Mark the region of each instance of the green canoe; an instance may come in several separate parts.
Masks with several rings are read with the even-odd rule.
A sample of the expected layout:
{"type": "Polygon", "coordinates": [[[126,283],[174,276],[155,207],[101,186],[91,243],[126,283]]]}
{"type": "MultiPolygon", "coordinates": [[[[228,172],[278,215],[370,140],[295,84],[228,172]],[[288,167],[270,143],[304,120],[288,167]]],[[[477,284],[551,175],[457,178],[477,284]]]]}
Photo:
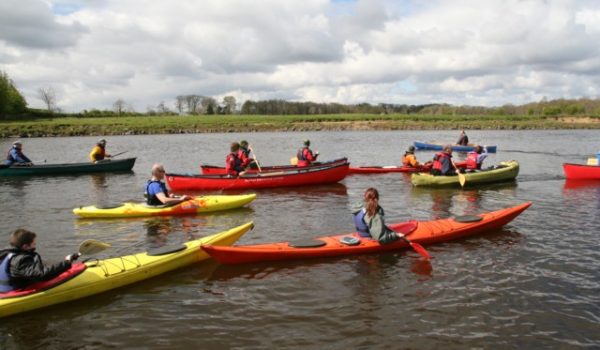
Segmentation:
{"type": "Polygon", "coordinates": [[[0,176],[21,176],[44,175],[50,175],[61,174],[66,175],[86,173],[107,172],[129,171],[133,168],[136,158],[125,158],[127,159],[113,160],[107,160],[96,163],[87,162],[83,163],[51,164],[43,164],[26,167],[20,166],[12,166],[0,165],[0,176]]]}
{"type": "MultiPolygon", "coordinates": [[[[498,166],[493,169],[465,173],[465,186],[514,180],[518,174],[519,170],[519,165],[517,161],[511,160],[513,161],[501,162],[499,166],[498,166]]],[[[459,179],[458,176],[434,176],[427,173],[414,173],[411,177],[411,181],[414,186],[451,186],[460,187],[459,179]]]]}

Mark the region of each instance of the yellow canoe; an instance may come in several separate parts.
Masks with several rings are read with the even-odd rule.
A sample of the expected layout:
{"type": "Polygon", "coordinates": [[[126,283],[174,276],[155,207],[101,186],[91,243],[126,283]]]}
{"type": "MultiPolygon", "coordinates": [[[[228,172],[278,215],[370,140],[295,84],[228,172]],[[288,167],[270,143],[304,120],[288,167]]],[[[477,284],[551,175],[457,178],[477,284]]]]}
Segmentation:
{"type": "Polygon", "coordinates": [[[245,195],[214,195],[200,196],[184,202],[169,206],[150,206],[144,203],[124,203],[118,206],[112,207],[106,207],[86,206],[73,209],[73,213],[78,216],[86,218],[118,218],[133,217],[156,216],[181,215],[203,213],[227,210],[238,208],[243,206],[251,202],[256,198],[256,194],[247,194],[245,195]]]}
{"type": "MultiPolygon", "coordinates": [[[[196,240],[190,241],[180,245],[165,247],[152,251],[119,257],[85,262],[86,267],[83,271],[66,281],[51,288],[23,296],[13,297],[4,297],[0,293],[0,317],[3,317],[69,301],[82,298],[127,285],[210,258],[200,247],[204,244],[229,246],[236,242],[239,238],[253,227],[254,223],[250,222],[240,226],[196,240]]],[[[82,267],[81,263],[77,263],[71,268],[82,267]]]]}

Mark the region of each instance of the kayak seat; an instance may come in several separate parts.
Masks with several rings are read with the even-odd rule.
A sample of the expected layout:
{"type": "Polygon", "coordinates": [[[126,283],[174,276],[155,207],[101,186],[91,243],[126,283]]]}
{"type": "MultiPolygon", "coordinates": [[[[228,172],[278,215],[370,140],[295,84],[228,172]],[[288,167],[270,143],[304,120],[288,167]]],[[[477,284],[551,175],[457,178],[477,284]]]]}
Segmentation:
{"type": "Polygon", "coordinates": [[[180,244],[176,245],[169,245],[157,248],[154,248],[147,251],[147,255],[150,256],[157,256],[174,253],[180,251],[181,251],[187,248],[187,246],[183,244],[180,244]]]}
{"type": "Polygon", "coordinates": [[[339,239],[340,243],[350,246],[354,246],[360,244],[361,240],[357,238],[352,236],[344,236],[339,239]]]}
{"type": "Polygon", "coordinates": [[[296,248],[313,248],[320,247],[326,245],[326,242],[322,241],[323,240],[311,239],[303,239],[305,240],[300,240],[292,241],[288,242],[288,246],[296,248]]]}
{"type": "Polygon", "coordinates": [[[481,221],[483,219],[481,216],[473,215],[461,215],[463,216],[458,216],[454,217],[454,221],[462,223],[469,223],[481,221]]]}

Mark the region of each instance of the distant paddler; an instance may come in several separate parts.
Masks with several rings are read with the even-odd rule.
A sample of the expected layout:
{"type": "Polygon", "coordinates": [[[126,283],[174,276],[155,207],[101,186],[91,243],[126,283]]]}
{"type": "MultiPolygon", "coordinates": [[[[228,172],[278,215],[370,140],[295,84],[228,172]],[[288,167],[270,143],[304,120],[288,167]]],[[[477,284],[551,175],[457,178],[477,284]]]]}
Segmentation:
{"type": "Polygon", "coordinates": [[[22,152],[22,145],[21,141],[16,140],[13,144],[11,148],[8,152],[6,157],[5,164],[9,166],[32,166],[33,162],[22,152]]]}
{"type": "Polygon", "coordinates": [[[154,206],[169,204],[167,205],[176,204],[193,198],[186,195],[181,196],[177,196],[170,194],[164,182],[163,182],[165,175],[165,170],[163,165],[159,163],[155,163],[152,167],[151,174],[152,172],[152,178],[147,182],[145,194],[147,200],[147,204],[154,206]]]}
{"type": "Polygon", "coordinates": [[[313,152],[310,148],[310,139],[309,141],[308,139],[304,141],[304,147],[298,150],[297,155],[297,166],[300,167],[305,167],[310,165],[316,162],[319,153],[318,151],[313,153],[313,152]]]}
{"type": "Polygon", "coordinates": [[[227,175],[232,176],[241,176],[245,174],[244,168],[242,166],[242,161],[239,156],[240,150],[240,144],[237,142],[233,142],[230,146],[230,152],[226,158],[226,164],[225,168],[226,168],[227,175]]]}
{"type": "Polygon", "coordinates": [[[434,155],[432,167],[430,173],[435,176],[451,176],[456,175],[454,164],[452,160],[452,147],[453,146],[449,145],[444,146],[442,151],[434,155]]]}
{"type": "Polygon", "coordinates": [[[419,163],[416,158],[415,153],[415,146],[411,145],[405,153],[403,157],[402,158],[402,165],[406,167],[419,168],[426,166],[431,164],[431,162],[427,162],[424,164],[419,163]]]}
{"type": "Polygon", "coordinates": [[[240,143],[240,147],[237,155],[241,162],[241,168],[244,169],[257,169],[257,165],[254,159],[250,158],[250,154],[252,150],[249,146],[249,145],[248,141],[244,140],[243,139],[240,143]]]}
{"type": "Polygon", "coordinates": [[[469,139],[464,130],[462,130],[458,142],[457,140],[457,145],[466,146],[469,144],[469,139]]]}
{"type": "Polygon", "coordinates": [[[487,158],[488,154],[486,146],[477,145],[472,152],[467,153],[466,164],[466,168],[470,170],[481,170],[483,161],[487,158]]]}
{"type": "Polygon", "coordinates": [[[96,163],[100,161],[105,160],[105,158],[110,158],[111,156],[110,154],[106,153],[106,140],[104,139],[100,139],[96,144],[92,151],[90,152],[89,156],[92,163],[96,163]]]}

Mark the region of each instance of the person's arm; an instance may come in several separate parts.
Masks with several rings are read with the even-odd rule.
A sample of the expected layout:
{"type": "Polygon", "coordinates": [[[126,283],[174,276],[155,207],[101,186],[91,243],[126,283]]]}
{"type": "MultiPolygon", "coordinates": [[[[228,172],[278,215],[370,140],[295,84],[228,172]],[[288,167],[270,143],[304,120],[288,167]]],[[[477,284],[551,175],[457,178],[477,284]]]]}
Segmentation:
{"type": "Polygon", "coordinates": [[[419,166],[419,162],[417,161],[416,156],[412,155],[410,155],[409,158],[409,162],[412,167],[417,167],[419,166]]]}
{"type": "MultiPolygon", "coordinates": [[[[368,218],[369,231],[372,237],[377,240],[381,244],[386,244],[391,243],[395,241],[400,238],[399,234],[398,234],[390,229],[385,225],[385,221],[383,216],[378,211],[372,218],[368,218]]],[[[366,215],[364,219],[367,219],[366,215]]]]}
{"type": "Polygon", "coordinates": [[[191,197],[186,195],[181,196],[167,197],[164,192],[160,192],[156,194],[156,197],[164,204],[174,204],[185,201],[191,199],[191,197]]]}
{"type": "Polygon", "coordinates": [[[43,281],[51,279],[59,275],[71,267],[71,262],[66,259],[56,264],[45,267],[42,262],[41,258],[28,255],[15,257],[17,261],[11,262],[10,271],[11,278],[13,278],[24,282],[31,283],[39,281],[43,281]]]}

